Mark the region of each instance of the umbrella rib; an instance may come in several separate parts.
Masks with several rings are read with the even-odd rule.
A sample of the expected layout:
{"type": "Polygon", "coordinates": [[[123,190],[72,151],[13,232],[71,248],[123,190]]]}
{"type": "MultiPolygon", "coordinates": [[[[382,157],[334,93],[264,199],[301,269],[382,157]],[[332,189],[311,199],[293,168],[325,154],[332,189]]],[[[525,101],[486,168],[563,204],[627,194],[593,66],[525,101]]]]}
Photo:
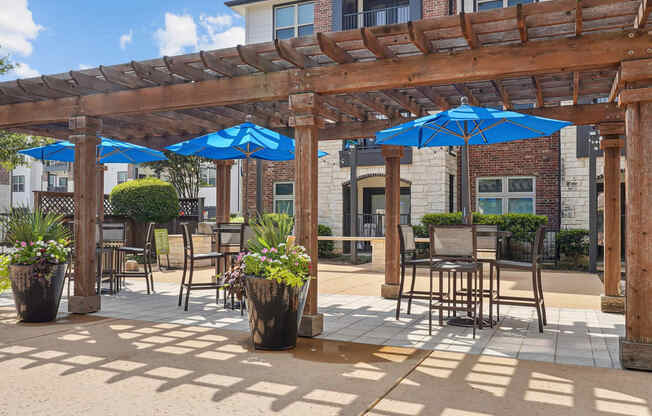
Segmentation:
{"type": "Polygon", "coordinates": [[[522,123],[517,123],[511,120],[505,120],[506,123],[510,123],[520,127],[523,128],[527,129],[534,132],[545,136],[546,134],[546,133],[536,129],[520,124],[522,123]]]}
{"type": "MultiPolygon", "coordinates": [[[[489,144],[489,143],[484,133],[484,130],[479,128],[479,123],[476,121],[474,121],[476,125],[476,129],[478,130],[478,134],[481,135],[482,138],[485,144],[489,144]]],[[[471,134],[470,136],[472,136],[471,134]]]]}
{"type": "Polygon", "coordinates": [[[461,137],[445,127],[445,125],[451,120],[447,120],[444,124],[440,125],[438,125],[438,129],[435,129],[426,125],[425,127],[427,127],[432,130],[434,130],[434,131],[429,137],[426,141],[423,142],[420,147],[426,146],[428,144],[433,140],[436,135],[437,134],[442,130],[449,132],[454,135],[459,137],[461,137]]]}
{"type": "Polygon", "coordinates": [[[436,126],[439,128],[435,129],[427,124],[423,126],[432,130],[436,130],[435,134],[439,132],[440,130],[444,130],[448,133],[455,136],[460,138],[464,138],[463,136],[445,127],[446,124],[452,120],[447,120],[444,124],[436,126]]]}

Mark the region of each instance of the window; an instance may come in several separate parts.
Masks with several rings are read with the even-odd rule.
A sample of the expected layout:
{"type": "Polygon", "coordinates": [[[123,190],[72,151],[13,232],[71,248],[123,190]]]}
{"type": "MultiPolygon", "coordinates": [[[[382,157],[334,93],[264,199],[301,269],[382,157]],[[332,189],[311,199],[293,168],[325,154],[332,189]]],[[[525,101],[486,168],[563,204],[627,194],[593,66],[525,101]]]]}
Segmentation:
{"type": "Polygon", "coordinates": [[[275,30],[274,37],[277,39],[287,39],[295,37],[302,37],[314,34],[314,2],[304,2],[289,5],[279,6],[274,8],[274,26],[275,30]]]}
{"type": "Polygon", "coordinates": [[[119,171],[121,172],[117,172],[117,183],[120,184],[127,182],[128,178],[128,172],[126,171],[119,171]]]}
{"type": "Polygon", "coordinates": [[[534,214],[536,194],[535,181],[534,177],[494,177],[490,178],[477,178],[477,207],[478,211],[484,214],[494,214],[515,213],[534,214]]]}
{"type": "Polygon", "coordinates": [[[58,179],[58,185],[61,190],[61,192],[67,192],[68,184],[68,178],[66,177],[61,177],[59,178],[58,179]]]}
{"type": "Polygon", "coordinates": [[[451,175],[449,174],[449,208],[448,212],[452,213],[456,211],[455,206],[455,190],[456,184],[455,179],[455,175],[451,175]]]}
{"type": "Polygon", "coordinates": [[[274,213],[284,213],[293,216],[294,212],[294,182],[278,182],[274,184],[274,213]]]}
{"type": "Polygon", "coordinates": [[[19,175],[17,176],[13,176],[12,179],[12,185],[13,183],[12,190],[14,192],[25,192],[25,176],[23,175],[19,175]]]}
{"type": "Polygon", "coordinates": [[[213,186],[217,185],[216,184],[216,170],[214,166],[207,166],[201,168],[200,173],[200,181],[203,187],[204,186],[208,185],[213,186]]]}
{"type": "Polygon", "coordinates": [[[476,0],[476,10],[479,11],[492,9],[506,7],[510,7],[515,6],[519,4],[526,4],[535,2],[535,0],[476,0]]]}

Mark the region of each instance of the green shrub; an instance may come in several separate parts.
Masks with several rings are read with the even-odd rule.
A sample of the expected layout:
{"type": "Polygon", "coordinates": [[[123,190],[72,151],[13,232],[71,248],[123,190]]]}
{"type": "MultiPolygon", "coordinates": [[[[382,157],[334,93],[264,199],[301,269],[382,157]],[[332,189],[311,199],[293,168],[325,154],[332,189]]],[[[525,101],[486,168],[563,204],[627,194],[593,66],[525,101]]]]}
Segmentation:
{"type": "Polygon", "coordinates": [[[560,230],[557,237],[557,243],[559,247],[560,253],[572,258],[575,259],[582,255],[588,255],[589,245],[589,231],[585,229],[571,229],[569,230],[560,230]]]}
{"type": "Polygon", "coordinates": [[[140,223],[152,222],[161,223],[166,223],[179,215],[179,201],[176,190],[172,184],[163,181],[155,178],[147,178],[130,181],[120,184],[113,188],[110,195],[110,199],[114,209],[114,214],[129,217],[140,223]]]}
{"type": "MultiPolygon", "coordinates": [[[[323,258],[334,257],[334,241],[318,241],[318,256],[323,258]]],[[[319,223],[318,228],[318,236],[331,236],[333,235],[331,227],[319,223]]]]}
{"type": "MultiPolygon", "coordinates": [[[[474,213],[473,218],[474,224],[498,225],[499,230],[512,232],[512,239],[518,241],[532,241],[533,235],[539,227],[546,224],[548,220],[546,216],[530,214],[507,214],[497,215],[474,213]]],[[[421,219],[425,229],[414,229],[418,236],[428,237],[428,225],[449,225],[462,224],[462,214],[458,212],[456,213],[427,214],[421,219]]]]}

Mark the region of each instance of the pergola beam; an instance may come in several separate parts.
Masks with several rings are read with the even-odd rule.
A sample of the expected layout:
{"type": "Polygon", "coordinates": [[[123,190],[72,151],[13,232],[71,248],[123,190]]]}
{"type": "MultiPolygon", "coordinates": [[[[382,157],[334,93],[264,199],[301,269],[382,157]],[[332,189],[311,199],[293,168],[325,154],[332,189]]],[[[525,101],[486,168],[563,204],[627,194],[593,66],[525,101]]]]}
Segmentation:
{"type": "Polygon", "coordinates": [[[317,38],[318,44],[322,53],[323,53],[335,62],[341,64],[352,63],[356,60],[347,52],[342,48],[338,46],[335,40],[334,40],[328,35],[324,33],[317,33],[317,38]]]}
{"type": "Polygon", "coordinates": [[[634,25],[634,29],[643,29],[646,25],[650,15],[652,11],[652,3],[648,0],[641,0],[641,4],[639,6],[638,12],[635,18],[634,25]]]}
{"type": "Polygon", "coordinates": [[[428,99],[434,104],[439,106],[440,110],[446,110],[450,108],[450,104],[442,96],[438,94],[430,87],[416,87],[416,90],[422,94],[422,95],[428,99]]]}
{"type": "Polygon", "coordinates": [[[396,55],[388,46],[384,45],[372,31],[368,28],[361,28],[360,33],[362,40],[364,46],[374,54],[377,58],[382,59],[391,59],[396,57],[396,55]]]}

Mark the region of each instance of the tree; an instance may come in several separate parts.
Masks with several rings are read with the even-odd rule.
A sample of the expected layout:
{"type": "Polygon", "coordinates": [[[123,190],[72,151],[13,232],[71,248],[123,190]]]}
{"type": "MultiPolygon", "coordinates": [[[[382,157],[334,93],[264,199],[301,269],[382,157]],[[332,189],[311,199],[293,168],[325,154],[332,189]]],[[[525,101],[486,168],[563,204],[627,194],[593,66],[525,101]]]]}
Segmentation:
{"type": "Polygon", "coordinates": [[[148,163],[144,164],[153,168],[159,178],[164,174],[167,180],[174,186],[180,198],[185,199],[198,198],[200,185],[200,170],[201,158],[192,156],[184,156],[170,152],[165,152],[168,160],[148,163]]]}
{"type": "Polygon", "coordinates": [[[7,73],[13,69],[14,69],[14,66],[10,61],[8,56],[0,56],[0,75],[7,73]]]}

